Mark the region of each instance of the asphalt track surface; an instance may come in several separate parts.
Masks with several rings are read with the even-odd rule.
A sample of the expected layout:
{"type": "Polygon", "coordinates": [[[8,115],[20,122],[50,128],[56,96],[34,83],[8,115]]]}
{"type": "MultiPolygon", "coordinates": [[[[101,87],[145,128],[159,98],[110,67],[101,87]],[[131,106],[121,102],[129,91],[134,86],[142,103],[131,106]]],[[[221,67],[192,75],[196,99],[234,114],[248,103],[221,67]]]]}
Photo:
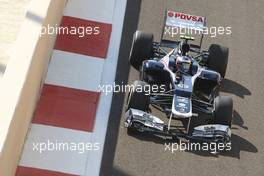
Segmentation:
{"type": "Polygon", "coordinates": [[[166,9],[170,9],[191,14],[206,16],[208,26],[232,26],[232,35],[226,36],[220,36],[215,38],[205,37],[203,47],[206,48],[212,43],[217,43],[229,47],[229,60],[226,78],[223,82],[221,88],[221,95],[228,95],[232,97],[234,102],[234,113],[232,131],[232,151],[221,153],[217,155],[213,155],[207,152],[183,151],[177,151],[173,153],[164,150],[164,145],[165,141],[159,138],[144,135],[142,136],[129,136],[123,126],[124,109],[123,107],[126,97],[124,93],[119,93],[114,95],[106,139],[103,161],[101,168],[101,175],[128,176],[157,176],[161,175],[168,176],[190,176],[194,175],[205,176],[262,176],[264,172],[264,139],[263,135],[264,131],[263,127],[264,123],[264,67],[263,48],[264,37],[263,33],[264,25],[264,1],[260,0],[234,0],[230,1],[224,0],[201,0],[197,1],[191,0],[128,0],[118,64],[116,76],[116,83],[131,83],[138,78],[138,72],[129,66],[128,59],[129,52],[132,40],[132,34],[137,29],[153,33],[156,40],[159,40],[163,19],[163,14],[166,9]]]}

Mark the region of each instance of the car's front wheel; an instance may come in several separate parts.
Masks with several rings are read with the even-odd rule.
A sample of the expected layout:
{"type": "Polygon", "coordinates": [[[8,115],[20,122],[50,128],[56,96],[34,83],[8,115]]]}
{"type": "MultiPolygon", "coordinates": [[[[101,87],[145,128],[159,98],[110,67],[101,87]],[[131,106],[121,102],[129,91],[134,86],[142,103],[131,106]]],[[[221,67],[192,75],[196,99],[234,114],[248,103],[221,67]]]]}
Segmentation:
{"type": "Polygon", "coordinates": [[[231,97],[225,96],[219,96],[215,98],[214,105],[214,113],[213,111],[214,119],[214,123],[216,124],[229,125],[227,126],[231,127],[233,114],[233,102],[231,97]]]}
{"type": "Polygon", "coordinates": [[[149,108],[149,93],[151,92],[146,92],[151,89],[146,86],[150,86],[145,82],[141,81],[135,81],[133,84],[132,90],[130,92],[128,96],[127,103],[127,110],[131,108],[141,110],[147,112],[149,108]]]}

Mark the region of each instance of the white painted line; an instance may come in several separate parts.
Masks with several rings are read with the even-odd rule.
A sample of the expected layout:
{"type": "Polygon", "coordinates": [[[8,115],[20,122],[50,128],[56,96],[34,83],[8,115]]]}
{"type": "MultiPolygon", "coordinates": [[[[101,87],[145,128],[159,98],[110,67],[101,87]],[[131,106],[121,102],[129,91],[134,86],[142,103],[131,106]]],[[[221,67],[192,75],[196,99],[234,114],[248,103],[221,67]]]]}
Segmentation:
{"type": "MultiPolygon", "coordinates": [[[[24,148],[21,159],[19,164],[20,166],[29,167],[54,171],[72,174],[77,175],[84,175],[85,171],[85,166],[87,158],[88,153],[93,153],[90,151],[88,151],[82,148],[84,144],[91,142],[91,133],[74,130],[62,128],[48,126],[46,125],[32,124],[25,143],[24,148]],[[52,149],[52,143],[57,145],[57,150],[51,151],[42,151],[42,153],[33,146],[33,142],[36,146],[36,143],[44,143],[48,144],[48,141],[50,141],[50,149],[52,149]],[[69,147],[67,151],[67,145],[76,145],[74,144],[80,145],[79,150],[73,147],[71,151],[69,147]],[[59,149],[59,143],[61,144],[59,149]],[[62,150],[64,146],[64,151],[62,150]]],[[[41,145],[44,147],[44,144],[41,145]]]]}
{"type": "Polygon", "coordinates": [[[49,66],[46,78],[45,83],[60,86],[79,89],[93,91],[99,92],[99,84],[100,84],[105,60],[99,58],[88,56],[67,52],[64,51],[54,50],[49,66]]]}
{"type": "Polygon", "coordinates": [[[76,17],[78,18],[95,21],[107,23],[111,24],[112,22],[114,10],[115,0],[71,0],[67,2],[66,8],[64,14],[66,16],[76,17]]]}
{"type": "MultiPolygon", "coordinates": [[[[112,27],[112,33],[109,48],[108,55],[105,62],[103,73],[102,81],[101,85],[106,85],[110,84],[112,85],[115,79],[115,75],[116,71],[120,45],[122,33],[124,16],[126,7],[126,0],[116,0],[114,9],[115,9],[114,17],[112,27]]],[[[108,121],[111,105],[113,93],[107,95],[101,94],[99,102],[97,111],[95,124],[94,131],[91,138],[92,142],[98,142],[104,145],[106,133],[108,121]]],[[[86,172],[85,176],[97,176],[99,175],[102,157],[103,151],[103,146],[101,150],[94,152],[90,152],[86,165],[87,165],[86,172]]]]}

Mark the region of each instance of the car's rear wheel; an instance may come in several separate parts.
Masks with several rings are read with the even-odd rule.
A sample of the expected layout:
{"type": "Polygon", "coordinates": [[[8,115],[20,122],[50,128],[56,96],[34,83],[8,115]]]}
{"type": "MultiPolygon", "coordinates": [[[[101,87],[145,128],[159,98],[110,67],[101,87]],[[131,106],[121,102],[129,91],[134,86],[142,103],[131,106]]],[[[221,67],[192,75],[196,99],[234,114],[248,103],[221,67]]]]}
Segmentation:
{"type": "Polygon", "coordinates": [[[133,84],[133,88],[131,92],[129,93],[127,103],[127,109],[131,108],[141,110],[147,112],[149,109],[149,93],[150,89],[149,85],[145,82],[141,81],[135,81],[133,84]]]}
{"type": "Polygon", "coordinates": [[[208,66],[209,68],[220,73],[221,77],[225,77],[228,61],[229,49],[226,47],[221,46],[217,44],[213,44],[209,47],[209,51],[208,66]]]}
{"type": "Polygon", "coordinates": [[[153,41],[153,34],[145,33],[141,31],[136,31],[133,36],[133,40],[129,58],[130,63],[135,69],[139,70],[140,66],[141,66],[143,61],[150,58],[153,54],[153,45],[152,47],[153,41]]]}
{"type": "Polygon", "coordinates": [[[214,105],[214,123],[216,124],[229,125],[227,126],[231,127],[233,114],[233,102],[231,97],[225,96],[219,96],[215,98],[214,105]]]}

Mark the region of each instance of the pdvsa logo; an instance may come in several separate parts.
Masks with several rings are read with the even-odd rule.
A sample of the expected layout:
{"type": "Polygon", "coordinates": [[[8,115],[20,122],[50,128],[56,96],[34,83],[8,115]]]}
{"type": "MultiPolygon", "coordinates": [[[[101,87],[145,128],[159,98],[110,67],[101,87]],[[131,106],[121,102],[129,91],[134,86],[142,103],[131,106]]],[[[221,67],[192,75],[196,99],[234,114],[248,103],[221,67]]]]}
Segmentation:
{"type": "Polygon", "coordinates": [[[187,20],[196,22],[200,22],[203,23],[203,17],[199,16],[191,15],[177,12],[169,11],[168,10],[167,16],[170,17],[174,17],[178,19],[187,20]]]}

